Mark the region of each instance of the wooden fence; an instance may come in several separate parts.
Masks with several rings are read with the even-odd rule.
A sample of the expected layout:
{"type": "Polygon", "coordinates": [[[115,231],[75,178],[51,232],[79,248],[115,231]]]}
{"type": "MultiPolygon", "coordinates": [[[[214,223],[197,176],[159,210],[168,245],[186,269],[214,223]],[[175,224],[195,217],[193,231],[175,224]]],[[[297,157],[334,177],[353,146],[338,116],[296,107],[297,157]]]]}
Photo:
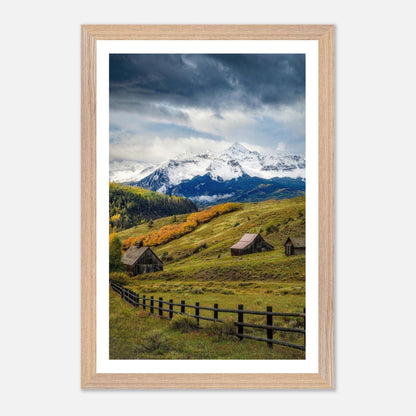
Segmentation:
{"type": "Polygon", "coordinates": [[[228,309],[220,308],[215,303],[213,308],[202,306],[197,301],[194,305],[186,304],[184,300],[179,303],[175,303],[171,298],[168,302],[161,297],[154,299],[154,296],[146,297],[146,295],[142,296],[124,287],[120,284],[110,280],[110,285],[114,292],[120,295],[124,301],[133,306],[144,310],[148,310],[150,314],[157,315],[162,318],[172,319],[174,314],[178,314],[188,316],[196,319],[197,326],[201,329],[200,320],[223,323],[225,321],[219,318],[219,313],[224,314],[236,314],[238,319],[234,323],[237,328],[237,336],[241,339],[248,339],[266,342],[271,349],[275,344],[297,349],[305,351],[306,339],[306,314],[304,308],[304,313],[291,313],[273,312],[271,306],[267,306],[266,311],[262,311],[244,310],[244,305],[238,305],[238,309],[228,309]],[[300,334],[303,336],[303,345],[300,345],[272,338],[275,332],[286,332],[300,334]],[[273,325],[273,317],[300,319],[302,324],[302,328],[285,327],[273,325]],[[253,315],[266,316],[266,324],[262,324],[245,322],[244,315],[253,315]],[[244,333],[244,328],[250,328],[256,330],[266,330],[266,337],[244,333]],[[212,317],[201,315],[201,311],[207,311],[212,312],[212,317]],[[189,313],[190,308],[194,313],[189,313]]]}

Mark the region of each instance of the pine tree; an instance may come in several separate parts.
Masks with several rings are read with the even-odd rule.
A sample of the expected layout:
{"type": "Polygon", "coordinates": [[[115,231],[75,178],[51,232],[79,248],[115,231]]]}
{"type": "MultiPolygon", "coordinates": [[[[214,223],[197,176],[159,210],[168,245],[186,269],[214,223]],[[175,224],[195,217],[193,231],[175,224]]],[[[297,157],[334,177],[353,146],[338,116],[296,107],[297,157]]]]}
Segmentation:
{"type": "Polygon", "coordinates": [[[120,239],[115,235],[110,239],[109,254],[109,262],[110,272],[112,272],[123,271],[124,267],[123,263],[121,262],[122,254],[121,248],[122,246],[120,239]]]}

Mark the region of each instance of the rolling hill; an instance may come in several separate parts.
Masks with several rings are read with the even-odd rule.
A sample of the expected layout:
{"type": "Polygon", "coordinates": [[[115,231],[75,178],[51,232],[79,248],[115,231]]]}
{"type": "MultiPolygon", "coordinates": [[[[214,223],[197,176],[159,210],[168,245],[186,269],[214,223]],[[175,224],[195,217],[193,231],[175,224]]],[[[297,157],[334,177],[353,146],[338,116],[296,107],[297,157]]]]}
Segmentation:
{"type": "MultiPolygon", "coordinates": [[[[164,271],[146,275],[138,276],[136,280],[144,280],[148,279],[217,281],[252,280],[304,281],[305,276],[305,256],[285,257],[283,245],[288,236],[303,236],[305,232],[305,197],[298,197],[293,199],[279,200],[272,200],[261,202],[240,204],[239,210],[219,216],[204,224],[199,225],[195,230],[190,233],[163,245],[152,248],[155,252],[164,262],[165,266],[164,271]],[[230,247],[240,239],[243,234],[248,232],[259,233],[271,244],[275,247],[273,251],[248,255],[240,258],[231,256],[230,247]]],[[[150,229],[145,223],[117,234],[121,240],[149,233],[150,229]]],[[[170,222],[170,218],[162,218],[154,221],[151,230],[157,230],[170,222]]],[[[176,219],[184,222],[186,216],[181,216],[176,219]]]]}
{"type": "Polygon", "coordinates": [[[140,223],[168,216],[194,212],[198,210],[195,204],[186,198],[162,194],[138,187],[134,187],[110,183],[109,186],[109,206],[110,226],[119,230],[128,228],[140,223]]]}

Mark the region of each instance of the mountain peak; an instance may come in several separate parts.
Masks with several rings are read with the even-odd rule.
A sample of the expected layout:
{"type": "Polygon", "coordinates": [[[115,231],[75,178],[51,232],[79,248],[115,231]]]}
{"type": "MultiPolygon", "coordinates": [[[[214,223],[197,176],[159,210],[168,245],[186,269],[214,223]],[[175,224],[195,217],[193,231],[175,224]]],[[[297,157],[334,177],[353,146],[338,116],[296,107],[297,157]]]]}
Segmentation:
{"type": "MultiPolygon", "coordinates": [[[[146,171],[147,175],[139,179],[136,184],[145,188],[165,193],[174,192],[177,186],[183,185],[198,178],[203,182],[208,178],[217,183],[222,183],[250,178],[257,178],[257,180],[270,180],[276,178],[287,178],[296,179],[305,177],[305,162],[303,157],[292,155],[280,155],[270,151],[251,151],[238,142],[234,142],[224,151],[213,153],[207,151],[194,154],[189,153],[172,159],[152,168],[152,172],[146,171]]],[[[195,188],[196,195],[204,192],[195,188]]]]}
{"type": "Polygon", "coordinates": [[[235,142],[226,150],[235,152],[235,151],[244,153],[248,153],[251,151],[249,150],[241,144],[237,142],[235,142]]]}

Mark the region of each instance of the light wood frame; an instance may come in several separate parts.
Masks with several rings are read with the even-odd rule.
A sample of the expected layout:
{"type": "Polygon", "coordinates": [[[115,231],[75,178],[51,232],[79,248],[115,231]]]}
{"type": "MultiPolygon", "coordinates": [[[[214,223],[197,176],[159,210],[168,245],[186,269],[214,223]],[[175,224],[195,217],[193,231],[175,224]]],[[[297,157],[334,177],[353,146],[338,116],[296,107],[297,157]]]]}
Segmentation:
{"type": "Polygon", "coordinates": [[[334,387],[333,306],[334,294],[334,170],[333,166],[334,80],[334,27],[330,25],[84,25],[81,29],[81,163],[82,172],[81,195],[82,208],[81,233],[81,388],[96,389],[110,388],[127,389],[296,389],[329,389],[334,387]],[[210,374],[203,373],[185,374],[102,374],[96,373],[96,41],[101,40],[162,40],[167,39],[188,40],[319,40],[319,372],[315,374],[210,374]]]}

